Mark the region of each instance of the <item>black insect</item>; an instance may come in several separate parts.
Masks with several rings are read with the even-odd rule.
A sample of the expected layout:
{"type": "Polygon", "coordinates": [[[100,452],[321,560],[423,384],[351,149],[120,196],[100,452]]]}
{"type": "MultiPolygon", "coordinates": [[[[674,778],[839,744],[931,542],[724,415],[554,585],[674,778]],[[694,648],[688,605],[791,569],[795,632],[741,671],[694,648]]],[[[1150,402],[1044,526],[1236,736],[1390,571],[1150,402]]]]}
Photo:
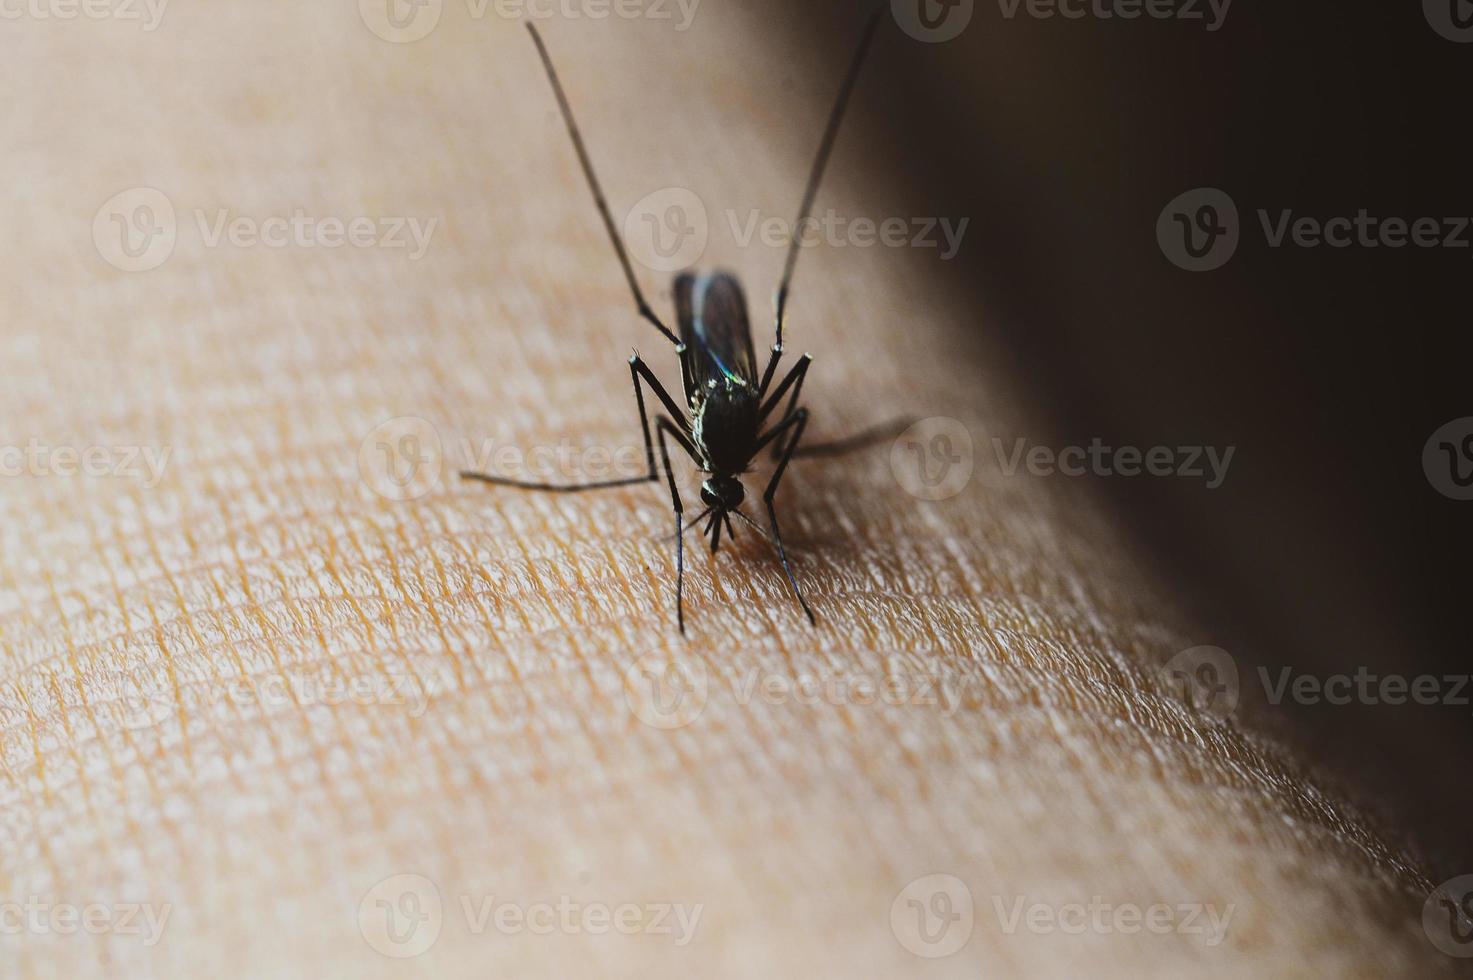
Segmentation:
{"type": "Polygon", "coordinates": [[[655,417],[655,435],[674,510],[677,572],[676,604],[679,627],[683,634],[683,532],[704,519],[713,555],[718,549],[723,528],[733,537],[732,514],[772,542],[794,593],[811,623],[815,618],[792,573],[779,528],[773,501],[781,480],[794,456],[834,455],[874,443],[899,427],[894,422],[840,442],[799,447],[810,413],[797,404],[812,357],[805,354],[775,387],[771,387],[783,350],[784,311],[800,247],[800,239],[857,77],[886,7],[881,6],[868,21],[829,118],[803,198],[776,299],[776,338],[765,368],[759,376],[744,295],[738,280],[728,273],[680,274],[673,284],[679,337],[658,318],[643,296],[547,49],[534,26],[529,26],[593,196],[635,299],[638,312],[674,344],[680,359],[686,405],[684,412],[637,353],[629,361],[649,466],[649,473],[637,477],[571,485],[518,481],[467,471],[460,476],[498,485],[553,492],[575,492],[657,481],[659,477],[642,382],[652,390],[667,414],[655,417]],[[683,502],[671,468],[667,438],[674,441],[708,477],[700,490],[705,509],[687,524],[683,518],[683,502]],[[772,529],[768,532],[739,509],[746,492],[740,477],[765,448],[778,462],[762,495],[772,529]]]}

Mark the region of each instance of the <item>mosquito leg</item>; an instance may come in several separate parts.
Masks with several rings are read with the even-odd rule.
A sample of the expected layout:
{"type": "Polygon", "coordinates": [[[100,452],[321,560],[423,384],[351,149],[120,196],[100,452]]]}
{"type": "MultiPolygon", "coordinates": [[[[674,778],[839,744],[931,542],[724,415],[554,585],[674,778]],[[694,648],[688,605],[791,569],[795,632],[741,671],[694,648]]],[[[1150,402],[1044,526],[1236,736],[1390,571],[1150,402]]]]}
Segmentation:
{"type": "Polygon", "coordinates": [[[784,378],[773,393],[763,404],[759,412],[759,421],[765,421],[782,399],[791,387],[792,393],[782,418],[791,415],[798,403],[804,380],[813,358],[805,353],[784,378]]]}
{"type": "MultiPolygon", "coordinates": [[[[641,380],[650,386],[666,409],[685,425],[684,416],[659,381],[636,354],[630,359],[631,381],[635,392],[646,453],[648,472],[641,476],[577,484],[556,484],[544,482],[515,480],[473,471],[460,471],[461,478],[514,488],[547,492],[568,493],[640,484],[656,481],[658,477],[656,461],[641,380]]],[[[694,448],[682,429],[672,425],[673,434],[683,449],[693,456],[694,448]]]]}
{"type": "Polygon", "coordinates": [[[795,579],[783,544],[774,504],[776,492],[806,426],[808,418],[808,410],[800,408],[787,417],[767,438],[777,438],[788,429],[792,429],[792,434],[780,440],[784,447],[781,460],[764,493],[764,500],[772,528],[772,537],[777,549],[785,574],[794,593],[812,625],[816,625],[816,620],[795,579]]]}
{"type": "MultiPolygon", "coordinates": [[[[684,524],[679,533],[682,535],[687,532],[697,524],[706,519],[713,509],[709,507],[684,524]]],[[[679,535],[675,534],[667,535],[655,540],[662,542],[671,540],[679,535]]]]}
{"type": "Polygon", "coordinates": [[[775,343],[771,349],[768,363],[760,383],[758,391],[759,398],[765,396],[776,370],[778,363],[781,359],[783,353],[783,349],[780,343],[775,343]]]}
{"type": "Polygon", "coordinates": [[[666,441],[667,433],[673,435],[678,441],[683,443],[684,437],[677,427],[665,417],[657,417],[657,434],[660,451],[674,512],[677,576],[676,595],[677,620],[680,633],[684,636],[683,601],[683,504],[674,478],[666,441]]]}
{"type": "Polygon", "coordinates": [[[795,456],[804,458],[821,457],[835,457],[863,449],[896,437],[914,423],[916,419],[907,416],[898,418],[867,429],[855,435],[842,439],[824,443],[813,444],[802,447],[795,452],[795,456]]]}
{"type": "Polygon", "coordinates": [[[716,554],[718,550],[722,529],[721,519],[720,514],[713,514],[708,530],[711,534],[710,550],[712,555],[716,554]]]}
{"type": "MultiPolygon", "coordinates": [[[[759,411],[759,425],[764,423],[773,410],[779,404],[790,387],[792,391],[786,409],[782,414],[783,418],[790,417],[798,406],[803,383],[812,360],[811,355],[805,354],[788,373],[769,398],[762,405],[759,411]]],[[[774,460],[779,456],[782,447],[779,443],[774,445],[771,455],[774,460]]]]}

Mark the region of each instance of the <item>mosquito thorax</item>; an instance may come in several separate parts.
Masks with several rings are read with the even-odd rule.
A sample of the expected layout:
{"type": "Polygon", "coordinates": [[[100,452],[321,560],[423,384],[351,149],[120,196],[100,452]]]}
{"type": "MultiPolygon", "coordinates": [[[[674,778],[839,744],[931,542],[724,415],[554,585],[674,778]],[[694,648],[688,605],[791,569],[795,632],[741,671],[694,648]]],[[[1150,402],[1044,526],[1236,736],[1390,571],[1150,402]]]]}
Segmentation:
{"type": "Polygon", "coordinates": [[[702,502],[709,507],[717,507],[728,511],[735,510],[743,501],[745,494],[744,486],[739,480],[728,476],[713,476],[704,482],[701,489],[702,502]]]}

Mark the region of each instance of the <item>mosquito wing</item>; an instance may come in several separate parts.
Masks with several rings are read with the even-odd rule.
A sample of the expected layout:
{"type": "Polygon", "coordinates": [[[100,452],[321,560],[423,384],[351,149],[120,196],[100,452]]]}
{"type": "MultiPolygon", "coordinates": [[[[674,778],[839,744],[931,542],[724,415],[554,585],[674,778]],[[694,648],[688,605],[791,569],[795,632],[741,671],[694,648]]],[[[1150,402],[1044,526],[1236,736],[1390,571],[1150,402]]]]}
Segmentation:
{"type": "Polygon", "coordinates": [[[705,388],[712,381],[723,385],[728,382],[740,384],[755,392],[758,384],[756,361],[744,293],[738,280],[728,273],[719,272],[705,275],[682,273],[675,281],[675,298],[680,338],[686,349],[684,355],[688,399],[695,388],[705,388]]]}

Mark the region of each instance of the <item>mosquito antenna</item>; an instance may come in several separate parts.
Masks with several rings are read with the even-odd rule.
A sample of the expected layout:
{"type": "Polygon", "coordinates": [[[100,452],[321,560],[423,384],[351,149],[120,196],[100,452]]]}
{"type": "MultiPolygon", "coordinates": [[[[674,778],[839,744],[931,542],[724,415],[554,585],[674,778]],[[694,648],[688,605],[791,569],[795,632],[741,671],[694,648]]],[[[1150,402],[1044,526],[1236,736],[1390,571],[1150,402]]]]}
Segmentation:
{"type": "Polygon", "coordinates": [[[797,221],[792,230],[792,237],[776,299],[776,348],[781,349],[786,301],[800,250],[803,226],[808,218],[836,139],[846,108],[875,33],[889,4],[881,4],[875,10],[865,28],[829,118],[806,186],[797,221]]]}
{"type": "Polygon", "coordinates": [[[639,314],[657,328],[667,338],[679,348],[681,342],[659,319],[644,298],[621,237],[612,218],[606,198],[596,175],[567,98],[546,47],[535,25],[529,22],[527,28],[531,34],[555,94],[560,110],[601,216],[626,278],[634,296],[639,314]]]}

